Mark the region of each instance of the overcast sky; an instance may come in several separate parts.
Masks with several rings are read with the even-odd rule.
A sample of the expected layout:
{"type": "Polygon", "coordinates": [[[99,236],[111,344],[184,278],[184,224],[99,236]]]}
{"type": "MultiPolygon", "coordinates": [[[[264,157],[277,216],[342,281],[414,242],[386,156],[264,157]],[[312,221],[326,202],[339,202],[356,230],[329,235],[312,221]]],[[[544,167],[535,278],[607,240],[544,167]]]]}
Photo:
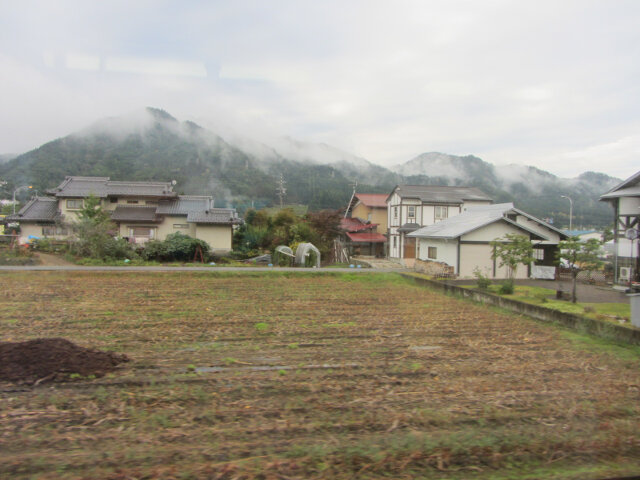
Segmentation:
{"type": "Polygon", "coordinates": [[[409,1],[324,1],[312,0],[270,1],[30,1],[0,0],[0,153],[20,153],[84,127],[105,116],[121,115],[148,105],[164,109],[181,120],[192,119],[209,127],[230,128],[264,139],[272,135],[287,135],[304,141],[324,142],[386,166],[402,163],[424,152],[437,151],[459,155],[474,154],[493,164],[530,164],[568,178],[590,169],[626,179],[640,169],[640,1],[539,0],[409,1]]]}

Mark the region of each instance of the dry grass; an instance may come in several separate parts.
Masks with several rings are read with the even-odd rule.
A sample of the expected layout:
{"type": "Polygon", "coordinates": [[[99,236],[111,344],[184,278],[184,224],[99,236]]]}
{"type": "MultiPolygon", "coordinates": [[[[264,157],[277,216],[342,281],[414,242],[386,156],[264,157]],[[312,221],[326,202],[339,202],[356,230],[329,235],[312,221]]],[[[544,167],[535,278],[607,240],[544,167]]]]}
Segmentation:
{"type": "Polygon", "coordinates": [[[3,384],[0,399],[0,478],[276,478],[527,478],[595,478],[640,471],[640,357],[639,350],[566,338],[558,329],[431,292],[393,275],[157,273],[33,273],[0,273],[2,341],[16,341],[39,337],[63,337],[83,346],[124,352],[133,359],[125,369],[102,379],[27,387],[3,384]]]}

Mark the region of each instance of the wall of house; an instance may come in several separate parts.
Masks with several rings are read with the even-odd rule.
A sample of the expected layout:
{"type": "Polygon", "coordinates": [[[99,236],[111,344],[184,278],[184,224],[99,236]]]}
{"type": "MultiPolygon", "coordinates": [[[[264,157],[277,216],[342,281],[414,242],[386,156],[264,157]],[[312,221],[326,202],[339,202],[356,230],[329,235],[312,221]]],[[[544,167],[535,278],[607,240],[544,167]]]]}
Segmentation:
{"type": "Polygon", "coordinates": [[[163,222],[158,225],[157,236],[158,234],[158,239],[163,240],[170,234],[177,232],[196,238],[196,224],[192,223],[187,223],[187,219],[186,215],[182,216],[167,216],[164,217],[163,222]],[[175,225],[183,225],[187,228],[176,228],[175,225]]]}
{"type": "MultiPolygon", "coordinates": [[[[63,216],[65,222],[73,222],[77,221],[77,215],[80,209],[71,209],[67,208],[67,200],[69,199],[63,198],[59,198],[58,201],[58,208],[63,216]]],[[[77,199],[72,199],[75,200],[77,199]]]]}
{"type": "Polygon", "coordinates": [[[232,248],[232,227],[229,225],[216,225],[198,224],[196,228],[196,233],[195,238],[203,240],[209,244],[212,250],[217,251],[230,251],[232,248]]]}
{"type": "MultiPolygon", "coordinates": [[[[474,269],[478,268],[487,276],[491,278],[506,278],[509,270],[505,267],[499,267],[499,260],[496,260],[494,268],[494,262],[492,258],[493,249],[488,242],[502,238],[508,234],[515,234],[522,235],[526,233],[514,226],[502,221],[498,221],[462,236],[460,240],[461,244],[460,259],[460,267],[459,276],[465,278],[472,278],[474,269]],[[483,242],[481,243],[466,243],[468,242],[483,242]]],[[[528,278],[528,270],[526,265],[520,265],[516,272],[516,278],[528,278]]]]}
{"type": "Polygon", "coordinates": [[[481,206],[489,205],[493,202],[489,201],[469,200],[465,201],[461,207],[461,212],[465,211],[469,208],[471,208],[481,206]]]}
{"type": "Polygon", "coordinates": [[[619,215],[636,215],[640,214],[640,197],[619,197],[619,215]]]}
{"type": "MultiPolygon", "coordinates": [[[[38,237],[43,237],[42,230],[42,226],[37,225],[28,223],[20,222],[20,227],[21,231],[18,240],[19,244],[23,244],[28,243],[28,237],[31,235],[38,237]]],[[[9,229],[7,233],[10,233],[10,229],[9,229]]]]}
{"type": "Polygon", "coordinates": [[[369,221],[369,214],[371,214],[371,223],[375,223],[378,224],[376,231],[379,233],[386,234],[387,230],[388,221],[386,208],[376,208],[368,207],[361,203],[359,203],[353,208],[351,216],[359,218],[365,221],[369,221]]]}
{"type": "Polygon", "coordinates": [[[428,260],[445,263],[453,268],[457,273],[457,240],[453,240],[449,241],[433,239],[424,239],[420,238],[418,241],[418,250],[417,254],[419,259],[427,261],[428,260]],[[428,247],[433,247],[437,248],[437,254],[435,259],[431,258],[428,258],[428,247]]]}

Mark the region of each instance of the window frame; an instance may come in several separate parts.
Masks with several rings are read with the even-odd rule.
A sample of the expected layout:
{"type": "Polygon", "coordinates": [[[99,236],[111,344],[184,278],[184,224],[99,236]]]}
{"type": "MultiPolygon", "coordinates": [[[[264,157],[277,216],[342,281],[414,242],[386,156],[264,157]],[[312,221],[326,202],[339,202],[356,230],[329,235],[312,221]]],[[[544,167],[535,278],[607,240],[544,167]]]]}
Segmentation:
{"type": "Polygon", "coordinates": [[[66,199],[65,205],[67,210],[81,210],[84,206],[84,199],[66,199]],[[74,206],[79,203],[80,206],[74,206]]]}

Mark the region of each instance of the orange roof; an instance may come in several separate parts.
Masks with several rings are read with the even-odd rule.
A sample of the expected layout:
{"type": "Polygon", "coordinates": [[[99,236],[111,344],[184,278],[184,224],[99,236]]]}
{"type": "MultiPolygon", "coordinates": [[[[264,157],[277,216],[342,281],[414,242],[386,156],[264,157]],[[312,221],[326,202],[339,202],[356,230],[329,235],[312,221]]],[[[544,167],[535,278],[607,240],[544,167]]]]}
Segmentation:
{"type": "Polygon", "coordinates": [[[378,224],[367,224],[363,223],[360,219],[356,218],[351,218],[349,217],[341,219],[341,226],[342,230],[349,232],[354,232],[376,228],[378,224]]]}
{"type": "Polygon", "coordinates": [[[351,241],[357,243],[361,242],[372,243],[383,243],[386,241],[386,237],[379,233],[353,233],[349,232],[347,235],[351,241]]]}
{"type": "Polygon", "coordinates": [[[370,207],[381,208],[387,208],[386,200],[389,194],[374,194],[360,193],[356,193],[355,197],[362,203],[366,206],[370,207]]]}

